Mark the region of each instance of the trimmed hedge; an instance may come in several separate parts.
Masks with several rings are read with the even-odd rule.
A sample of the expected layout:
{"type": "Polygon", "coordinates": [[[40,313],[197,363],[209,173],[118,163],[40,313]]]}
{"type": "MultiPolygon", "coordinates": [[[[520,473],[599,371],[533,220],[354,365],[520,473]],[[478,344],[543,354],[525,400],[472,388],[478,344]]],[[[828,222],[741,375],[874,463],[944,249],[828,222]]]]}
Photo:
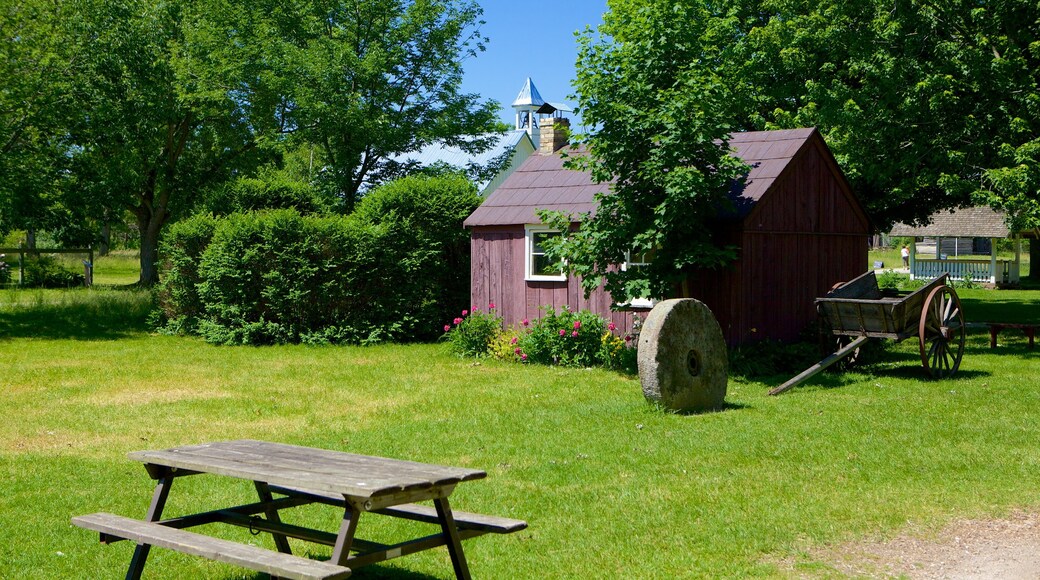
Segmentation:
{"type": "Polygon", "coordinates": [[[445,177],[420,179],[411,188],[376,190],[361,205],[354,216],[304,216],[292,209],[233,214],[226,217],[198,216],[173,225],[164,240],[162,278],[158,291],[161,330],[192,333],[219,344],[358,343],[428,339],[438,336],[441,313],[455,310],[468,303],[469,243],[461,222],[480,202],[471,184],[461,189],[454,181],[432,185],[427,182],[445,177]],[[460,273],[455,268],[464,268],[467,285],[461,286],[452,278],[460,273]]]}

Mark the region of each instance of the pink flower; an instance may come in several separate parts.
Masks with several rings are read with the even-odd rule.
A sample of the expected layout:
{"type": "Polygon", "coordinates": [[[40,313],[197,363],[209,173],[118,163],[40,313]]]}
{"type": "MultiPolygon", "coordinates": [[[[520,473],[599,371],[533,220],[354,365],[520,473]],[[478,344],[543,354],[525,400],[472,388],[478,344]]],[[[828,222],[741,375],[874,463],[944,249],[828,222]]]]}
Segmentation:
{"type": "Polygon", "coordinates": [[[461,313],[463,317],[467,316],[469,312],[468,310],[463,310],[461,313]]]}
{"type": "Polygon", "coordinates": [[[527,326],[530,324],[529,320],[525,318],[525,319],[522,320],[522,325],[526,327],[527,326]]]}
{"type": "Polygon", "coordinates": [[[522,349],[518,347],[518,348],[515,349],[514,352],[516,355],[521,355],[522,353],[522,349]]]}
{"type": "Polygon", "coordinates": [[[560,329],[559,331],[559,335],[562,336],[563,336],[567,333],[566,332],[564,329],[560,329]]]}
{"type": "Polygon", "coordinates": [[[608,324],[608,328],[611,332],[612,331],[616,330],[616,325],[612,322],[608,324]]]}
{"type": "Polygon", "coordinates": [[[449,325],[445,325],[444,327],[444,331],[447,332],[449,332],[451,328],[451,326],[449,325]]]}
{"type": "Polygon", "coordinates": [[[496,307],[494,302],[490,302],[492,303],[489,303],[489,309],[495,309],[496,307]]]}
{"type": "Polygon", "coordinates": [[[581,325],[580,321],[575,321],[573,325],[573,327],[575,330],[580,329],[581,325]]]}
{"type": "Polygon", "coordinates": [[[464,320],[461,318],[455,318],[454,320],[454,324],[457,325],[458,325],[464,320]]]}
{"type": "Polygon", "coordinates": [[[525,353],[521,354],[521,359],[522,361],[526,361],[528,357],[529,356],[525,353]]]}
{"type": "Polygon", "coordinates": [[[513,337],[511,340],[511,344],[516,345],[518,341],[518,337],[513,337]]]}
{"type": "Polygon", "coordinates": [[[579,331],[575,330],[571,332],[572,337],[577,337],[579,333],[577,332],[579,331]]]}

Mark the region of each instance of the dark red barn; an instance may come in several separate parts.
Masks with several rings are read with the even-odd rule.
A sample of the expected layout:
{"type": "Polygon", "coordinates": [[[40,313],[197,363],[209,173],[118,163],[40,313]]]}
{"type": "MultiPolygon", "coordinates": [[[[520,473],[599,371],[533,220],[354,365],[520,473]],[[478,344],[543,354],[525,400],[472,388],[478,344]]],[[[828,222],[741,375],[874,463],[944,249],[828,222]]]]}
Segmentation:
{"type": "MultiPolygon", "coordinates": [[[[852,279],[867,270],[867,241],[872,227],[819,132],[813,129],[735,133],[730,140],[736,155],[752,166],[738,200],[739,217],[719,222],[720,242],[739,247],[739,259],[726,269],[702,273],[691,280],[690,294],[708,305],[719,322],[730,346],[762,339],[792,340],[816,319],[813,299],[826,293],[835,283],[852,279]]],[[[648,311],[649,304],[629,306],[620,311],[612,309],[613,299],[601,288],[586,299],[577,280],[546,269],[539,245],[540,236],[553,234],[538,222],[537,209],[562,210],[576,215],[595,210],[594,193],[607,190],[605,184],[594,184],[586,173],[565,169],[559,153],[542,152],[531,156],[485,200],[464,224],[471,229],[472,265],[472,302],[475,308],[494,303],[507,325],[541,316],[540,307],[588,309],[610,319],[623,329],[630,328],[633,312],[648,311]]],[[[546,123],[542,133],[554,131],[551,123],[546,123]]],[[[542,143],[553,142],[543,134],[542,143]]]]}

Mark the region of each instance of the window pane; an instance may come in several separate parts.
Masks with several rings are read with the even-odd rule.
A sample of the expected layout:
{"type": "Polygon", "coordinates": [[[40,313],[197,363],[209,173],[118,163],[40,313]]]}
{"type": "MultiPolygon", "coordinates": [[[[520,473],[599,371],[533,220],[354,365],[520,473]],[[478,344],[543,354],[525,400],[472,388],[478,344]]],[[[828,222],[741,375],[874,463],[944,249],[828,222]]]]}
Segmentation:
{"type": "Polygon", "coordinates": [[[532,257],[533,275],[559,276],[561,273],[560,262],[549,260],[545,255],[533,255],[532,257]]]}

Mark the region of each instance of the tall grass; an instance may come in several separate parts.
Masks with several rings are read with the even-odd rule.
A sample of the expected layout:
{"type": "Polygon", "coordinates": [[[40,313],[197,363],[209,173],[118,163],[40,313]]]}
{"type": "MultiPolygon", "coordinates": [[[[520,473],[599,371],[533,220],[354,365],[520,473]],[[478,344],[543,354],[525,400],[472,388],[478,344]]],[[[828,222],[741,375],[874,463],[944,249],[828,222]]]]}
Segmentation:
{"type": "MultiPolygon", "coordinates": [[[[531,524],[525,532],[464,542],[473,576],[487,578],[685,577],[690,578],[778,577],[787,574],[776,561],[794,562],[794,574],[841,575],[810,555],[812,547],[862,538],[890,537],[911,528],[928,533],[957,518],[1000,516],[1016,508],[1040,510],[1040,357],[1015,335],[1001,349],[989,350],[987,334],[971,334],[960,374],[945,382],[925,379],[913,341],[887,343],[880,360],[857,372],[823,375],[781,397],[767,397],[766,391],[788,377],[772,377],[762,382],[730,380],[726,411],[688,416],[663,412],[645,403],[637,380],[609,372],[457,359],[442,344],[368,347],[215,347],[191,338],[148,335],[138,313],[120,328],[121,310],[145,311],[142,295],[111,292],[10,300],[0,293],[0,315],[61,322],[80,320],[77,309],[106,320],[101,328],[2,335],[0,345],[5,395],[0,410],[0,574],[18,578],[119,577],[129,562],[132,545],[99,546],[96,535],[69,525],[70,516],[101,510],[142,518],[153,488],[143,468],[125,458],[128,451],[246,437],[483,469],[489,478],[460,485],[452,497],[455,509],[522,518],[531,524]],[[108,303],[93,310],[85,301],[108,303]]],[[[166,513],[171,516],[255,498],[251,485],[210,475],[177,480],[166,513]]],[[[147,570],[150,578],[258,578],[231,567],[155,549],[147,570]]],[[[445,578],[453,573],[443,548],[358,571],[355,577],[445,578]]],[[[380,540],[419,529],[419,524],[386,522],[375,516],[361,522],[358,536],[380,540]]],[[[282,513],[289,522],[335,529],[337,512],[317,509],[282,513]]],[[[273,548],[269,536],[209,527],[205,532],[273,548]]],[[[294,544],[299,553],[323,556],[329,550],[294,544]]]]}

